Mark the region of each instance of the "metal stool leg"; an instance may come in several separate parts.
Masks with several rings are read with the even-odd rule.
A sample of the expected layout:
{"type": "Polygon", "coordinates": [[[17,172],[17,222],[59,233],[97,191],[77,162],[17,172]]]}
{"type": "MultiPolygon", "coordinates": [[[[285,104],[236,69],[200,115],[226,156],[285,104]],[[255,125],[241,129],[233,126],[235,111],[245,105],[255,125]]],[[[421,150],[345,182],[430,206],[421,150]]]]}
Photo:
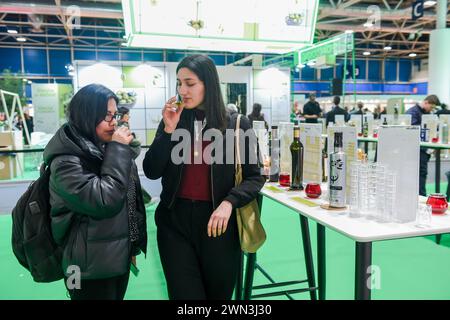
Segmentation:
{"type": "Polygon", "coordinates": [[[236,287],[235,290],[235,300],[242,300],[243,279],[244,265],[244,255],[242,251],[241,250],[239,261],[239,263],[236,287]]]}
{"type": "Polygon", "coordinates": [[[318,284],[319,292],[318,296],[319,300],[326,300],[326,252],[325,227],[318,223],[317,226],[317,256],[318,262],[317,260],[318,266],[318,284]]]}
{"type": "MultiPolygon", "coordinates": [[[[308,284],[311,289],[316,287],[315,283],[315,279],[313,262],[311,245],[309,229],[308,221],[306,217],[300,215],[300,220],[302,236],[303,247],[305,258],[306,270],[307,272],[308,284]]],[[[311,300],[317,300],[316,290],[310,290],[310,296],[311,300]]]]}
{"type": "Polygon", "coordinates": [[[251,298],[253,286],[253,281],[255,268],[256,260],[256,253],[249,253],[247,256],[247,261],[245,277],[244,291],[243,300],[250,300],[251,298]]]}

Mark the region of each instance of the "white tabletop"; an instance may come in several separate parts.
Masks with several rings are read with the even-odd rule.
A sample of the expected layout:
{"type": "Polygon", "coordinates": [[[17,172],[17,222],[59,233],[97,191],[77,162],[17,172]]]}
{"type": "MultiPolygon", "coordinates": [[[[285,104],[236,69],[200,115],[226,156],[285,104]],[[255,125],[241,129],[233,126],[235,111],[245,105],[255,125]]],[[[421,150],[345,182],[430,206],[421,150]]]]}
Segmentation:
{"type": "MultiPolygon", "coordinates": [[[[358,218],[350,217],[348,210],[336,211],[331,211],[323,209],[319,206],[315,207],[310,207],[291,199],[293,197],[300,197],[316,203],[320,205],[326,203],[323,195],[318,199],[310,199],[306,197],[304,191],[287,191],[286,188],[282,188],[276,183],[266,183],[265,187],[261,190],[261,194],[305,216],[358,242],[368,242],[393,239],[397,239],[444,233],[450,233],[450,216],[449,211],[443,215],[433,215],[430,226],[418,228],[414,222],[406,223],[381,223],[369,218],[361,217],[358,218]],[[267,189],[267,186],[275,187],[283,191],[281,192],[275,192],[267,189]]],[[[425,202],[426,198],[420,197],[419,202],[425,202]]]]}

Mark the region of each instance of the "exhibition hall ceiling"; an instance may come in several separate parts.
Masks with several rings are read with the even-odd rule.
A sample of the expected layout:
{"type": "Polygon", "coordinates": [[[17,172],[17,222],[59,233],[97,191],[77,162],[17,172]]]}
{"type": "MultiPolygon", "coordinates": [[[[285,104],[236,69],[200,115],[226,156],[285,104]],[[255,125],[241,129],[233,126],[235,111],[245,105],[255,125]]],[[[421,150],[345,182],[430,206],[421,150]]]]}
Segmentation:
{"type": "MultiPolygon", "coordinates": [[[[412,0],[317,0],[318,4],[317,13],[313,5],[315,1],[306,0],[272,1],[259,0],[247,1],[190,0],[182,1],[165,0],[145,0],[144,5],[164,8],[168,5],[173,7],[169,19],[178,25],[177,36],[184,40],[187,36],[200,38],[220,38],[220,31],[222,36],[241,40],[274,40],[277,36],[274,32],[282,33],[282,41],[304,44],[323,40],[352,29],[355,34],[356,52],[358,56],[367,55],[381,58],[386,56],[408,58],[411,53],[415,53],[417,58],[426,58],[428,54],[430,32],[436,28],[436,5],[431,2],[425,7],[423,17],[416,20],[412,19],[412,0]],[[248,23],[248,15],[252,8],[241,4],[264,2],[273,10],[260,9],[259,20],[254,15],[252,23],[248,23]],[[214,3],[220,4],[222,15],[216,15],[213,20],[222,19],[214,25],[205,13],[207,7],[214,3]],[[284,18],[284,26],[269,22],[271,16],[284,18]],[[303,29],[299,36],[285,31],[301,25],[303,29]],[[317,21],[315,25],[310,24],[317,16],[317,21]],[[191,15],[186,24],[181,23],[191,15]],[[286,13],[282,10],[286,5],[286,13]]],[[[113,47],[133,45],[126,19],[127,13],[122,8],[122,0],[91,0],[67,1],[63,0],[19,1],[8,0],[0,2],[0,45],[11,45],[20,42],[30,46],[46,46],[113,47]]],[[[166,45],[167,48],[194,50],[207,45],[188,45],[181,40],[175,45],[166,45]]],[[[149,34],[153,27],[150,23],[158,16],[150,15],[153,19],[146,18],[139,24],[141,32],[149,34]]],[[[250,50],[244,45],[238,46],[230,44],[228,50],[246,52],[250,50]]],[[[282,52],[285,50],[270,50],[263,46],[254,52],[282,52]]],[[[173,32],[164,28],[156,32],[161,34],[173,32]]],[[[136,40],[136,45],[140,46],[148,42],[136,40]]],[[[164,22],[163,16],[159,16],[159,25],[164,22]]],[[[447,27],[450,19],[447,14],[447,27]]],[[[217,45],[217,50],[223,49],[217,45]]]]}

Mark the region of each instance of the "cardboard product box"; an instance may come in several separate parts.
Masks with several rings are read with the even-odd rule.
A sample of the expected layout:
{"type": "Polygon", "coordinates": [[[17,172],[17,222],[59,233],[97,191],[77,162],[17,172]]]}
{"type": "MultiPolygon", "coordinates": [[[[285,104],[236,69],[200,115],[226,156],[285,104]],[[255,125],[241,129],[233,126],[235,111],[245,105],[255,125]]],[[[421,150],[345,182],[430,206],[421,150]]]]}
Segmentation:
{"type": "MultiPolygon", "coordinates": [[[[11,179],[17,177],[18,173],[23,171],[23,167],[24,163],[23,153],[0,153],[0,180],[11,179]]],[[[23,149],[23,136],[21,131],[5,131],[0,133],[0,150],[6,150],[23,149]]]]}
{"type": "Polygon", "coordinates": [[[23,136],[21,131],[3,131],[5,132],[0,132],[0,148],[5,147],[11,146],[17,149],[19,148],[23,148],[23,136]]]}
{"type": "Polygon", "coordinates": [[[0,153],[0,180],[5,180],[12,179],[16,177],[17,177],[18,171],[18,165],[17,161],[18,161],[15,155],[0,153]]]}

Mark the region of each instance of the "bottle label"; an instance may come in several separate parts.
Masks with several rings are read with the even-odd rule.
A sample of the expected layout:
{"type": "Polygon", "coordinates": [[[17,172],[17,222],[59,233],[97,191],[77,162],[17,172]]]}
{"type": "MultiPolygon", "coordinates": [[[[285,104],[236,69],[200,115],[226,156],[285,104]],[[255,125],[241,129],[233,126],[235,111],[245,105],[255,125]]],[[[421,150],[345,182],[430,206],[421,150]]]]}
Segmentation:
{"type": "Polygon", "coordinates": [[[345,158],[345,154],[331,154],[330,158],[330,162],[329,193],[329,200],[331,206],[341,207],[345,207],[346,199],[346,179],[345,158]]]}

